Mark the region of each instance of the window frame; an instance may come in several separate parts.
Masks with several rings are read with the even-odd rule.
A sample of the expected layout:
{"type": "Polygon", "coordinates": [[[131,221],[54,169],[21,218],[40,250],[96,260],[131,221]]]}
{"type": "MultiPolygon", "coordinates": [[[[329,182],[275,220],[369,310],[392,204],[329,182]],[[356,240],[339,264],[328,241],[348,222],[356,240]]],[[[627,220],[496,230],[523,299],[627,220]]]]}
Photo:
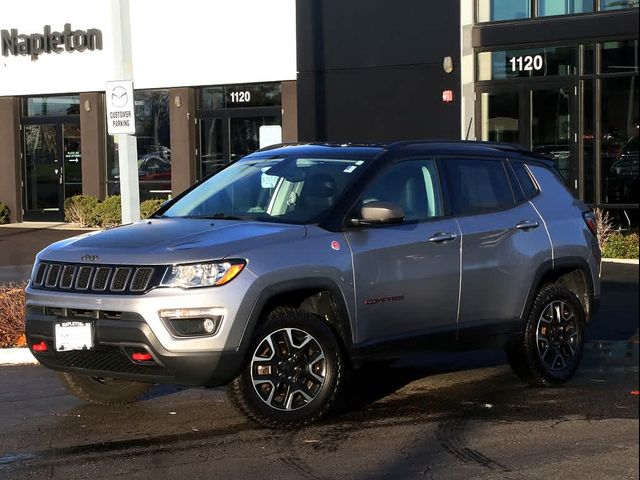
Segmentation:
{"type": "Polygon", "coordinates": [[[346,231],[359,230],[373,228],[385,228],[402,225],[418,225],[424,223],[441,220],[449,217],[446,196],[444,192],[443,176],[438,163],[438,155],[418,155],[420,156],[403,157],[389,163],[374,174],[366,183],[362,185],[355,201],[350,205],[344,218],[342,231],[346,231]],[[360,217],[360,212],[356,212],[357,207],[360,203],[363,196],[367,193],[368,189],[372,186],[384,175],[385,175],[393,168],[404,163],[421,161],[432,161],[435,173],[435,181],[439,188],[438,194],[441,207],[441,214],[436,216],[423,219],[405,220],[397,223],[377,224],[366,224],[354,225],[349,220],[360,217]]]}

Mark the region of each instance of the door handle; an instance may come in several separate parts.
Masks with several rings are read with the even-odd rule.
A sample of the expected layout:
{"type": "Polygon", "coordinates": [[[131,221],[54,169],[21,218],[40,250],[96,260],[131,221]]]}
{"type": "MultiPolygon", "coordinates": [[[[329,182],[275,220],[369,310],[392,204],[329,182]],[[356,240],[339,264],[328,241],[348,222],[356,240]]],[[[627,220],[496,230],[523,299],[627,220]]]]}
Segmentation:
{"type": "Polygon", "coordinates": [[[443,243],[454,240],[457,238],[457,234],[450,233],[438,232],[429,238],[428,241],[432,243],[443,243]]]}
{"type": "Polygon", "coordinates": [[[539,223],[536,221],[525,220],[518,223],[515,228],[520,230],[524,230],[525,231],[534,229],[539,227],[539,223]]]}

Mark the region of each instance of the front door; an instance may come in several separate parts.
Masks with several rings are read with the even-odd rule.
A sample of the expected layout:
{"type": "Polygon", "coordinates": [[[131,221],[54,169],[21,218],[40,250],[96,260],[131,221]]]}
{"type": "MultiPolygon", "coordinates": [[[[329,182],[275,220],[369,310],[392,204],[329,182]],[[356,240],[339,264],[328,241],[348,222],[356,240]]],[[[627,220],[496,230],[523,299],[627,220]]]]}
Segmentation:
{"type": "Polygon", "coordinates": [[[201,178],[217,171],[229,163],[260,149],[260,126],[281,125],[281,112],[279,108],[265,107],[266,108],[228,109],[209,112],[204,111],[199,121],[200,127],[200,145],[199,150],[200,172],[201,178]]]}
{"type": "Polygon", "coordinates": [[[406,161],[396,164],[381,174],[365,192],[354,213],[364,204],[375,201],[389,202],[404,208],[405,222],[387,226],[361,226],[345,232],[353,257],[356,297],[357,331],[356,335],[358,344],[363,347],[379,342],[414,339],[420,344],[420,337],[443,332],[455,336],[460,276],[460,237],[456,220],[444,217],[438,176],[432,159],[406,161]]]}
{"type": "Polygon", "coordinates": [[[82,190],[81,165],[80,130],[78,123],[69,123],[40,123],[23,125],[24,156],[24,184],[23,189],[25,210],[24,219],[30,221],[64,221],[64,200],[74,195],[80,194],[82,190]]]}

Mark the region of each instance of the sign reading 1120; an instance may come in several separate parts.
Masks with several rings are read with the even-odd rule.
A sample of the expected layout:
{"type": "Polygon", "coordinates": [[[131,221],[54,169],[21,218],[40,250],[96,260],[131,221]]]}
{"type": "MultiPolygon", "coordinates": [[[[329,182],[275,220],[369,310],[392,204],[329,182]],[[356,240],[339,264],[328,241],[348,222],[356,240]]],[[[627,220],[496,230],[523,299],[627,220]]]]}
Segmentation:
{"type": "Polygon", "coordinates": [[[543,69],[544,64],[544,60],[542,55],[536,55],[534,56],[529,55],[525,56],[521,56],[509,58],[509,62],[511,66],[511,72],[535,71],[539,71],[543,69]]]}

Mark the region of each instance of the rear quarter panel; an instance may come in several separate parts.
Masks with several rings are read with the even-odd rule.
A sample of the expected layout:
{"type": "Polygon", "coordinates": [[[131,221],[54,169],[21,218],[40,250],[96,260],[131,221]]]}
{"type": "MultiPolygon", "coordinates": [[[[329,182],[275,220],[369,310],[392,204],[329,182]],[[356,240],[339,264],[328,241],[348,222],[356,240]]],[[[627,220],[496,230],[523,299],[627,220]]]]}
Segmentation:
{"type": "Polygon", "coordinates": [[[554,173],[545,167],[529,164],[528,167],[538,183],[541,193],[531,201],[541,215],[551,238],[553,251],[552,251],[554,262],[564,258],[575,257],[583,258],[589,264],[596,298],[600,296],[600,268],[601,256],[597,240],[587,227],[582,215],[584,211],[588,209],[582,202],[575,198],[561,182],[554,173]]]}

